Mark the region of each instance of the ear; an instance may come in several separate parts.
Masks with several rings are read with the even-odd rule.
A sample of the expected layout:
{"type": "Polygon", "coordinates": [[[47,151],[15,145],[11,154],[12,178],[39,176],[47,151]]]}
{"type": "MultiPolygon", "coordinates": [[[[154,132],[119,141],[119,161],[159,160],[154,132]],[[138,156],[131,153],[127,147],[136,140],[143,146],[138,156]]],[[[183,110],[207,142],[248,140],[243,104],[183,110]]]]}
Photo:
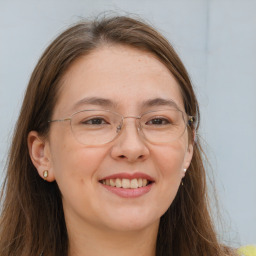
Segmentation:
{"type": "Polygon", "coordinates": [[[28,136],[27,140],[30,157],[32,162],[37,170],[37,171],[41,178],[46,180],[50,182],[54,181],[55,179],[52,169],[51,158],[50,150],[48,141],[40,137],[36,131],[31,131],[28,136]],[[48,176],[44,177],[44,171],[48,171],[48,176]]]}
{"type": "MultiPolygon", "coordinates": [[[[186,170],[188,169],[192,159],[193,155],[193,144],[191,143],[189,143],[187,149],[187,151],[186,151],[184,160],[183,165],[183,169],[187,169],[186,170]]],[[[186,176],[185,175],[185,171],[182,172],[182,177],[186,176]]]]}

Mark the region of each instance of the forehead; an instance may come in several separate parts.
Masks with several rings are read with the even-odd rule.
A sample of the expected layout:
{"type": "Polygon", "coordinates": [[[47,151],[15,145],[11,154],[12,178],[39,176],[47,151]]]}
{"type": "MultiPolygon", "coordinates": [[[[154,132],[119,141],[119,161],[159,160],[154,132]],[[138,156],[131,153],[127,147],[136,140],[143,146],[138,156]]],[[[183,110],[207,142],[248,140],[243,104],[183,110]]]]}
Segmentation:
{"type": "Polygon", "coordinates": [[[142,103],[156,99],[163,99],[163,101],[173,101],[182,111],[184,108],[179,85],[171,73],[164,64],[159,61],[153,54],[126,46],[106,46],[98,48],[88,55],[82,57],[73,63],[65,75],[61,87],[59,98],[56,107],[56,115],[71,114],[76,111],[90,107],[93,103],[82,99],[95,98],[105,99],[110,102],[111,107],[118,108],[114,110],[125,112],[137,112],[141,111],[142,103]]]}

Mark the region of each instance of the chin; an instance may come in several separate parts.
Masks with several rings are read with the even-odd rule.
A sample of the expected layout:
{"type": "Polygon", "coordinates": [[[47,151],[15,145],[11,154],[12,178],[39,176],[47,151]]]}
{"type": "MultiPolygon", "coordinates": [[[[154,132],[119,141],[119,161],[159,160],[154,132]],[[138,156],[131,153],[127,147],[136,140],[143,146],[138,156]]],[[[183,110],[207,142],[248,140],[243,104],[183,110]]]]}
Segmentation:
{"type": "Polygon", "coordinates": [[[120,232],[132,232],[136,231],[136,232],[145,230],[146,229],[150,227],[154,224],[157,223],[158,225],[159,221],[151,223],[149,222],[141,222],[135,221],[137,222],[122,223],[124,222],[120,223],[120,222],[115,224],[111,226],[112,230],[120,232]]]}
{"type": "Polygon", "coordinates": [[[144,212],[140,210],[141,211],[132,211],[131,209],[124,212],[126,213],[120,214],[122,213],[117,213],[113,216],[109,218],[108,219],[107,224],[112,230],[121,231],[137,231],[145,229],[153,225],[158,225],[160,220],[160,217],[151,215],[147,214],[144,212]]]}

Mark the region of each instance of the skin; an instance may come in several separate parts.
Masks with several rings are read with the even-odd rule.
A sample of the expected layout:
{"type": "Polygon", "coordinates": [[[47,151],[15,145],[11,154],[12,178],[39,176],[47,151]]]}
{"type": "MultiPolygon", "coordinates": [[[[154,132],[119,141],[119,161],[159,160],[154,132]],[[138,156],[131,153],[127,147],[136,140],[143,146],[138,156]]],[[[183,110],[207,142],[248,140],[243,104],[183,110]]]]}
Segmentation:
{"type": "MultiPolygon", "coordinates": [[[[39,175],[43,178],[43,171],[47,169],[49,173],[47,181],[56,180],[63,196],[63,206],[70,243],[69,256],[102,255],[155,255],[155,247],[159,221],[174,199],[184,174],[183,168],[188,169],[193,153],[193,145],[189,144],[187,130],[178,140],[165,144],[152,144],[145,140],[137,131],[134,119],[126,119],[124,128],[119,136],[112,142],[99,146],[86,146],[79,143],[74,137],[70,128],[69,122],[52,123],[48,139],[43,139],[34,131],[30,132],[28,142],[31,158],[38,171],[39,175]],[[155,181],[149,193],[136,198],[122,198],[106,190],[98,181],[104,177],[122,172],[130,173],[141,172],[150,175],[155,181]]],[[[183,102],[178,84],[168,69],[151,54],[125,46],[118,46],[104,46],[81,58],[72,65],[65,75],[59,98],[53,113],[53,119],[61,119],[69,116],[76,111],[95,108],[100,109],[110,109],[125,116],[137,116],[147,111],[168,108],[168,106],[141,106],[142,102],[150,99],[159,98],[173,100],[182,111],[184,111],[183,102]],[[75,103],[86,97],[99,97],[108,99],[115,103],[112,107],[87,104],[74,108],[75,103]]]]}

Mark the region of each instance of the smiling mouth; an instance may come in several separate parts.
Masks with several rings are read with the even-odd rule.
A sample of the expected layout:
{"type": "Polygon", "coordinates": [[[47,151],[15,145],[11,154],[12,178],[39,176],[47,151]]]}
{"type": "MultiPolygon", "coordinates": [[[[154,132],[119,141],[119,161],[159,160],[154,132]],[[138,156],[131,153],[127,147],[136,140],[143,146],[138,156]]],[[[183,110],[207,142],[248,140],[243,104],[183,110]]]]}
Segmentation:
{"type": "Polygon", "coordinates": [[[138,188],[145,187],[152,183],[152,181],[150,181],[144,178],[135,178],[131,179],[121,178],[116,178],[114,179],[105,179],[98,181],[102,184],[107,186],[121,188],[130,189],[134,189],[138,188]]]}

